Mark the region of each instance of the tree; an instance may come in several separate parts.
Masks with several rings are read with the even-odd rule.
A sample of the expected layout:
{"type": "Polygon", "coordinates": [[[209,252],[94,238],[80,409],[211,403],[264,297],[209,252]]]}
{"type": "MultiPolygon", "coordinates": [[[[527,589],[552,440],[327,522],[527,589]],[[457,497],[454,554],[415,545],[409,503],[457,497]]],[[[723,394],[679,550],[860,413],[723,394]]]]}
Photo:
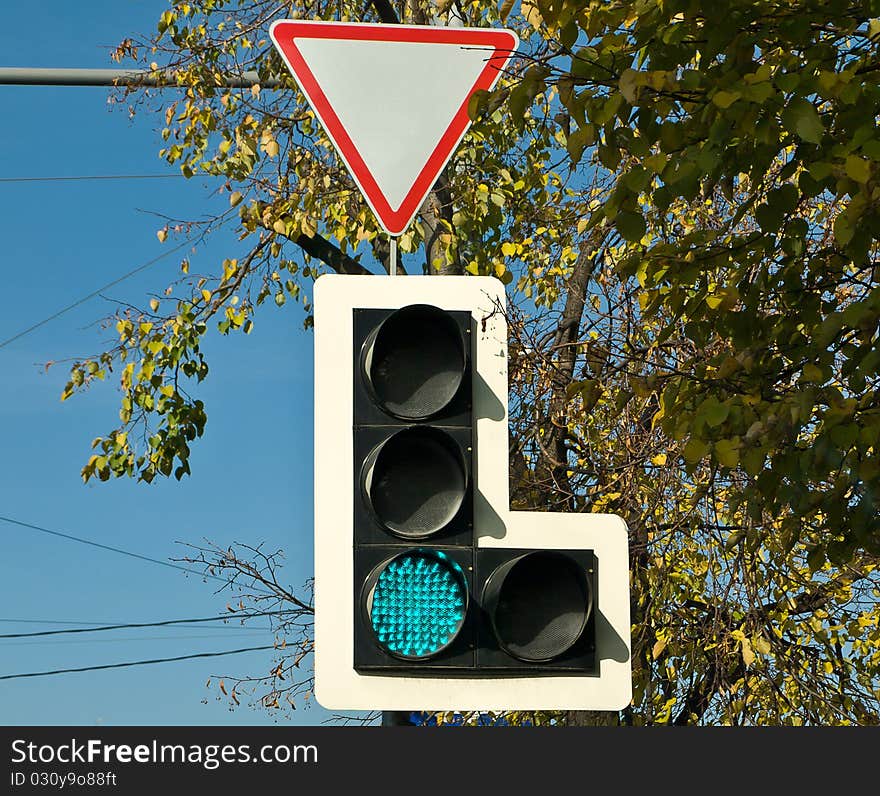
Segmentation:
{"type": "MultiPolygon", "coordinates": [[[[511,301],[511,492],[515,507],[620,512],[631,527],[635,698],[621,716],[533,716],[531,721],[655,724],[874,724],[879,722],[878,496],[880,267],[876,262],[880,227],[880,58],[880,0],[589,0],[529,0],[496,4],[476,0],[455,5],[469,25],[509,24],[518,30],[525,45],[512,71],[493,94],[473,98],[474,127],[410,231],[399,242],[404,255],[425,251],[425,270],[494,275],[506,283],[511,301]]],[[[183,98],[153,107],[166,118],[164,158],[188,176],[204,172],[224,179],[232,210],[222,220],[239,226],[244,252],[147,311],[119,310],[119,345],[97,358],[74,364],[64,398],[116,367],[122,388],[121,426],[98,439],[83,478],[185,476],[190,444],[205,431],[206,409],[190,392],[208,373],[199,342],[215,323],[220,334],[249,331],[260,303],[300,300],[308,313],[309,284],[320,272],[363,273],[365,253],[387,262],[383,236],[266,38],[271,19],[296,15],[376,21],[360,4],[198,0],[171,3],[151,41],[122,43],[116,56],[162,62],[153,69],[186,88],[183,98]],[[219,75],[246,69],[282,77],[288,92],[219,89],[219,75]]],[[[421,22],[450,13],[451,2],[397,4],[403,19],[421,22]]],[[[392,5],[374,2],[386,21],[392,5]]]]}

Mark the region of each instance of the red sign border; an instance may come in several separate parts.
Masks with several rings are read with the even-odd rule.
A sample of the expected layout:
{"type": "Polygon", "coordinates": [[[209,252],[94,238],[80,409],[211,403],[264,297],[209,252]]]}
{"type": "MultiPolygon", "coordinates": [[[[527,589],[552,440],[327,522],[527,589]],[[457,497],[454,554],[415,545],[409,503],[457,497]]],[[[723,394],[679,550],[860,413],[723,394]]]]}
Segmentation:
{"type": "Polygon", "coordinates": [[[303,20],[278,20],[271,25],[269,34],[383,228],[392,236],[400,236],[407,228],[471,124],[467,111],[469,99],[476,90],[491,90],[520,43],[515,33],[507,29],[441,27],[406,25],[384,25],[303,20]],[[396,210],[390,206],[376,181],[319,85],[296,44],[298,38],[394,42],[452,44],[490,49],[494,51],[464,100],[401,204],[396,210]]]}

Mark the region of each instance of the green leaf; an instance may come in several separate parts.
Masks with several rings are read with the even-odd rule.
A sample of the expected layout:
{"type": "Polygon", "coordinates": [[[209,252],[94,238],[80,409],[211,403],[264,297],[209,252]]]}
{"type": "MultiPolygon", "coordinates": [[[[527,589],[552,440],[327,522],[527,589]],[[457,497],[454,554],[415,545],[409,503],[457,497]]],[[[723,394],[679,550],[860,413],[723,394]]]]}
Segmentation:
{"type": "Polygon", "coordinates": [[[722,90],[715,93],[712,98],[712,102],[721,109],[726,109],[742,97],[741,92],[731,91],[726,91],[722,90]]]}
{"type": "Polygon", "coordinates": [[[857,182],[864,184],[867,183],[870,177],[870,163],[865,159],[851,154],[846,160],[845,165],[845,169],[848,176],[857,182]]]}
{"type": "Polygon", "coordinates": [[[683,456],[686,462],[694,464],[703,459],[709,453],[709,445],[703,440],[692,436],[688,441],[683,450],[683,456]]]}
{"type": "Polygon", "coordinates": [[[778,212],[777,208],[765,203],[757,206],[755,210],[755,218],[764,233],[769,234],[778,231],[781,226],[783,219],[782,213],[778,212]]]}
{"type": "Polygon", "coordinates": [[[573,131],[569,136],[566,143],[566,147],[573,164],[579,162],[586,147],[595,143],[596,137],[596,131],[594,126],[588,124],[573,131]]]}
{"type": "Polygon", "coordinates": [[[638,91],[644,80],[642,73],[632,69],[625,69],[621,75],[619,83],[620,91],[628,102],[632,105],[636,104],[638,96],[638,91]]]}
{"type": "Polygon", "coordinates": [[[468,116],[472,121],[476,121],[486,107],[490,93],[484,89],[480,89],[473,92],[469,99],[467,108],[468,116]]]}
{"type": "Polygon", "coordinates": [[[810,143],[819,144],[824,133],[824,128],[820,117],[813,105],[802,97],[792,100],[782,113],[782,122],[785,128],[791,133],[810,143]]]}
{"type": "Polygon", "coordinates": [[[835,219],[833,223],[833,232],[835,239],[840,246],[844,247],[852,241],[855,233],[855,229],[850,219],[846,213],[842,211],[835,219]]]}
{"type": "Polygon", "coordinates": [[[646,230],[646,221],[640,213],[629,211],[625,211],[618,214],[615,219],[615,226],[620,233],[628,242],[635,243],[639,242],[645,234],[646,230]]]}
{"type": "Polygon", "coordinates": [[[825,562],[826,558],[824,549],[818,546],[807,555],[807,562],[811,572],[815,572],[821,569],[825,562]]]}
{"type": "Polygon", "coordinates": [[[743,467],[749,475],[756,476],[762,472],[765,457],[765,453],[763,449],[759,447],[750,447],[740,452],[740,459],[743,467]]]}
{"type": "Polygon", "coordinates": [[[722,424],[728,418],[730,411],[730,407],[728,404],[719,402],[715,399],[709,399],[702,404],[699,411],[704,416],[706,421],[709,426],[715,428],[722,424]]]}
{"type": "Polygon", "coordinates": [[[722,439],[715,443],[715,454],[717,459],[722,466],[733,468],[737,466],[739,462],[739,456],[738,445],[732,439],[722,439]]]}
{"type": "Polygon", "coordinates": [[[821,384],[824,380],[823,372],[818,366],[813,363],[807,363],[803,369],[803,381],[812,383],[821,384]]]}
{"type": "Polygon", "coordinates": [[[746,532],[743,530],[738,530],[729,536],[724,545],[724,549],[727,551],[734,549],[746,536],[746,532]]]}

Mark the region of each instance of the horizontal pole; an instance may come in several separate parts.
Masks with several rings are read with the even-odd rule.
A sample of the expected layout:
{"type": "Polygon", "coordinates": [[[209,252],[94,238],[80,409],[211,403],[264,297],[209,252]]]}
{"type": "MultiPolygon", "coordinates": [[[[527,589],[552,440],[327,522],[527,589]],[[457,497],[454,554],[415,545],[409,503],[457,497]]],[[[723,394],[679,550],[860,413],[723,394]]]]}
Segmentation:
{"type": "MultiPolygon", "coordinates": [[[[187,86],[178,84],[173,73],[163,73],[150,70],[127,70],[105,69],[6,67],[0,67],[0,85],[75,86],[103,86],[107,87],[131,85],[161,88],[186,88],[187,86]]],[[[258,84],[263,88],[277,88],[280,84],[278,78],[271,78],[261,81],[255,71],[250,71],[237,75],[225,75],[218,87],[237,88],[250,88],[258,84]]]]}

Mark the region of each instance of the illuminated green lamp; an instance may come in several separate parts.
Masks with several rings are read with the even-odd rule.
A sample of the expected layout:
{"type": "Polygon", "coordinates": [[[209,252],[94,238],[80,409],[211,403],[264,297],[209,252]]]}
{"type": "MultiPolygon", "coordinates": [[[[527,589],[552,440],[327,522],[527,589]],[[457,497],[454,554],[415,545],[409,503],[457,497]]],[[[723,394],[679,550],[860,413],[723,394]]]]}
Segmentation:
{"type": "Polygon", "coordinates": [[[440,550],[409,550],[382,563],[374,573],[374,584],[367,596],[367,607],[372,627],[379,644],[394,656],[410,660],[429,658],[444,649],[454,640],[464,623],[468,604],[468,590],[464,576],[459,566],[440,550]]]}

